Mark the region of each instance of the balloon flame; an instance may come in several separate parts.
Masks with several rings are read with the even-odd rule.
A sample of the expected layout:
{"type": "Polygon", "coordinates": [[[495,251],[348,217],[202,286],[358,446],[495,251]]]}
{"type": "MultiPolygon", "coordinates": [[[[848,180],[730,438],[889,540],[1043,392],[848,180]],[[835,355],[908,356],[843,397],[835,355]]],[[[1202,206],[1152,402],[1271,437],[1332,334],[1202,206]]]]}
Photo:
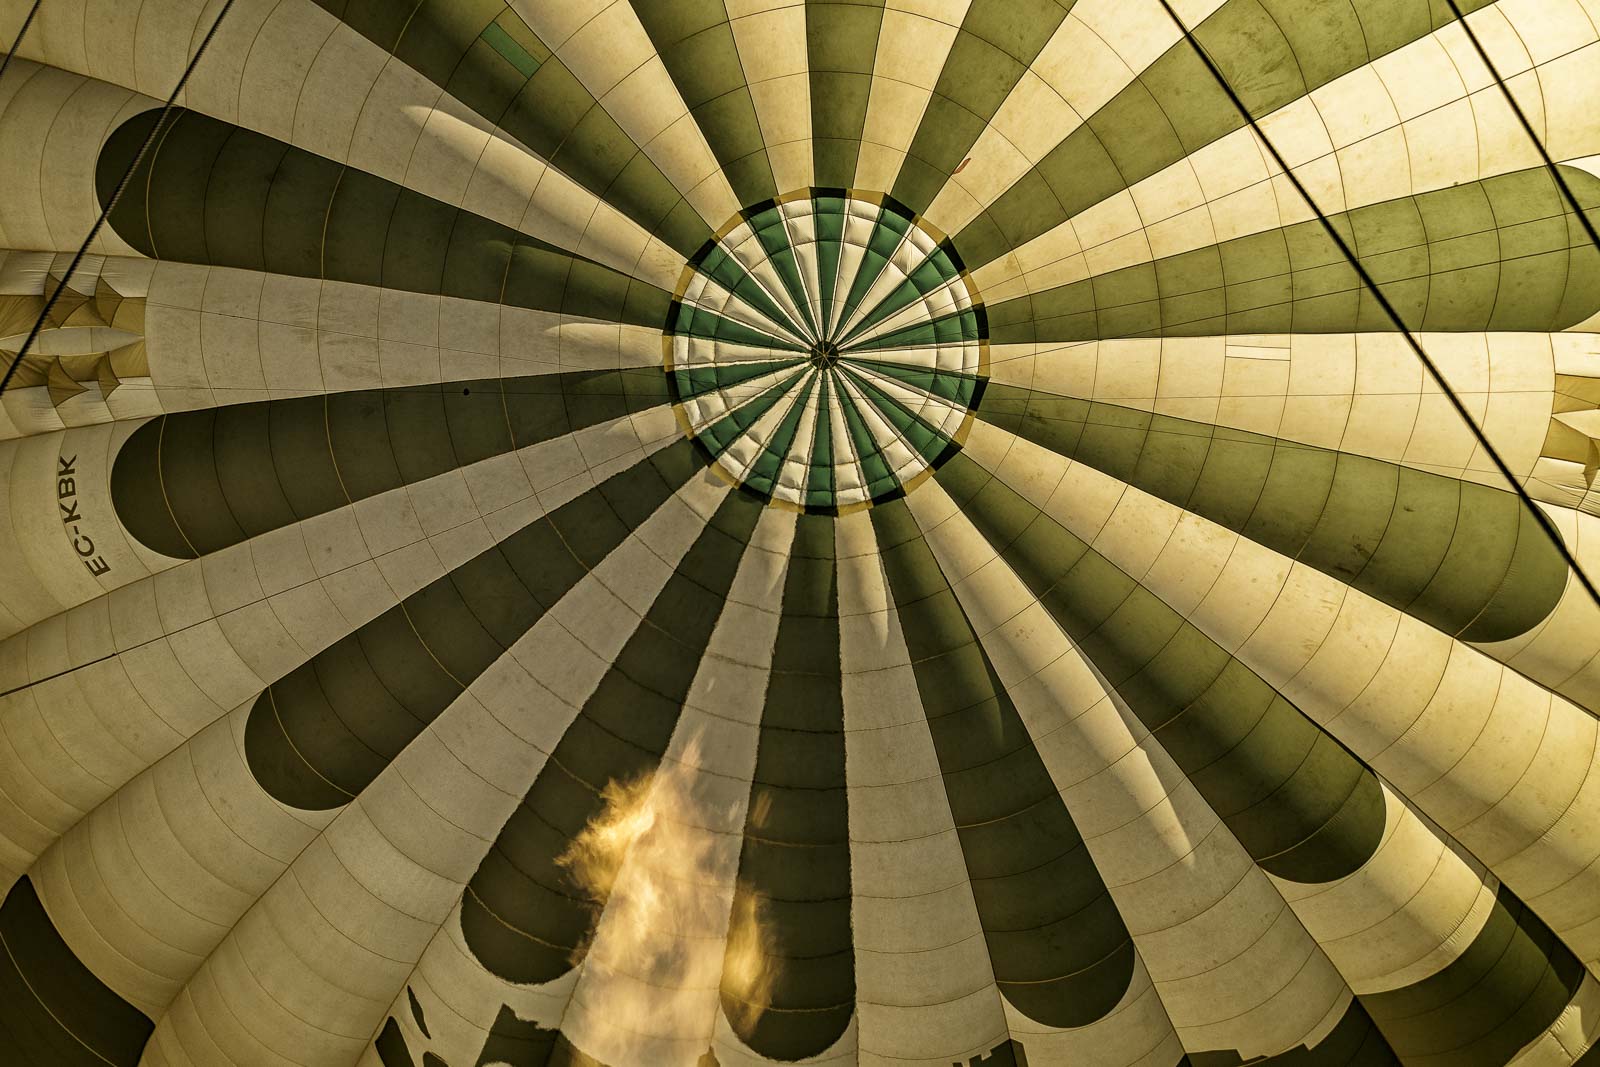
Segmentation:
{"type": "MultiPolygon", "coordinates": [[[[603,806],[557,860],[591,901],[597,917],[592,935],[576,956],[587,959],[585,979],[599,1016],[630,1020],[626,1032],[675,1039],[710,1039],[719,989],[735,1026],[751,1025],[770,1005],[774,979],[769,928],[757,897],[730,885],[729,835],[708,828],[742,824],[733,811],[713,812],[694,793],[699,745],[689,745],[679,762],[666,762],[652,774],[610,782],[602,792],[603,806]]],[[[605,1062],[625,1064],[660,1056],[660,1047],[635,1046],[619,1027],[606,1036],[605,1062]]]]}

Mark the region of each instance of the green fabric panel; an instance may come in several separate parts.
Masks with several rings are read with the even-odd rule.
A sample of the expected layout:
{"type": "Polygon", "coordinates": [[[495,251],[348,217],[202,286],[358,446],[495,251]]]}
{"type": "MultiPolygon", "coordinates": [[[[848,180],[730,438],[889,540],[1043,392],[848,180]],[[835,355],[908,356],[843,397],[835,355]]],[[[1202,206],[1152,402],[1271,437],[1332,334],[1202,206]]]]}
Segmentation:
{"type": "Polygon", "coordinates": [[[903,503],[893,502],[870,512],[887,580],[909,653],[998,986],[1011,1004],[1034,1021],[1055,1027],[1082,1027],[1108,1014],[1127,992],[1136,959],[1132,939],[1027,729],[910,512],[903,503]]]}
{"type": "MultiPolygon", "coordinates": [[[[249,138],[231,136],[213,164],[209,186],[215,193],[206,197],[202,231],[206,236],[206,250],[202,262],[212,262],[225,250],[238,263],[251,270],[266,271],[266,211],[276,169],[288,147],[284,145],[278,159],[271,160],[272,170],[259,166],[255,143],[249,138]]],[[[119,202],[118,212],[124,210],[119,202]]]]}
{"type": "Polygon", "coordinates": [[[463,62],[467,50],[479,40],[487,26],[508,7],[499,0],[452,0],[451,3],[426,2],[418,4],[392,48],[395,57],[432,80],[449,77],[463,62]]]}
{"type": "MultiPolygon", "coordinates": [[[[1247,123],[1186,40],[1179,41],[1065,139],[955,238],[968,267],[975,270],[1247,123]]],[[[1453,20],[1449,7],[1434,0],[1229,0],[1193,29],[1194,35],[1243,101],[1252,118],[1259,119],[1335,79],[1412,42],[1453,20]]],[[[1461,0],[1460,8],[1469,14],[1490,0],[1461,0]]]]}
{"type": "MultiPolygon", "coordinates": [[[[984,337],[981,310],[967,309],[891,331],[865,342],[858,342],[853,348],[860,350],[880,350],[892,348],[917,347],[979,341],[984,337]]],[[[993,336],[992,325],[989,336],[993,336]]]]}
{"type": "Polygon", "coordinates": [[[841,345],[848,345],[868,330],[917,301],[938,290],[960,275],[959,269],[952,260],[950,247],[947,242],[935,248],[933,252],[912,270],[911,274],[895,289],[859,320],[841,340],[841,345]]]}
{"type": "Polygon", "coordinates": [[[822,328],[824,336],[832,336],[834,329],[837,278],[843,252],[843,244],[845,200],[842,196],[820,195],[813,198],[816,231],[819,284],[819,294],[823,317],[822,328]]]}
{"type": "Polygon", "coordinates": [[[815,185],[846,190],[854,185],[884,9],[884,0],[806,0],[805,8],[815,185]]]}
{"type": "Polygon", "coordinates": [[[1409,987],[1360,997],[1407,1067],[1500,1067],[1554,1023],[1577,992],[1586,972],[1582,964],[1516,896],[1502,885],[1490,918],[1468,947],[1443,970],[1409,987]]]}
{"type": "Polygon", "coordinates": [[[742,488],[764,501],[772,499],[783,468],[797,437],[799,425],[805,413],[807,402],[815,386],[816,378],[807,378],[799,394],[790,404],[790,408],[751,468],[742,488]]]}
{"type": "Polygon", "coordinates": [[[840,313],[840,323],[846,321],[860,305],[912,225],[909,211],[891,199],[882,206],[840,313]]]}
{"type": "Polygon", "coordinates": [[[682,401],[721,389],[725,389],[800,364],[801,356],[786,359],[754,361],[699,367],[689,370],[676,369],[670,374],[669,383],[673,401],[682,401]]]}
{"type": "MultiPolygon", "coordinates": [[[[381,179],[199,113],[176,109],[158,150],[146,155],[110,220],[119,235],[147,256],[439,294],[654,327],[665,321],[672,297],[652,285],[381,179]],[[251,234],[235,246],[228,241],[252,231],[259,219],[264,241],[251,234]],[[220,175],[211,165],[225,154],[229,165],[220,175]],[[204,164],[206,181],[195,177],[204,164]]],[[[135,158],[153,120],[147,112],[122,124],[106,141],[98,161],[97,186],[103,199],[135,158]]]]}
{"type": "Polygon", "coordinates": [[[1469,641],[1493,642],[1527,633],[1553,611],[1567,585],[1569,571],[1561,554],[1514,494],[1485,485],[1242,431],[990,383],[978,414],[984,420],[1246,536],[1284,556],[1309,565],[1445,632],[1469,641]]]}
{"type": "Polygon", "coordinates": [[[467,561],[345,637],[271,685],[254,703],[245,728],[245,755],[256,781],[273,797],[294,807],[325,810],[341,806],[358,794],[475,679],[688,479],[704,468],[691,444],[681,441],[627,469],[467,561]]]}
{"type": "Polygon", "coordinates": [[[722,1006],[736,1033],[753,1051],[773,1059],[796,1060],[819,1054],[835,1043],[848,1027],[855,1005],[854,947],[851,926],[851,879],[834,526],[831,517],[798,515],[783,593],[782,610],[763,710],[734,908],[737,915],[753,897],[761,912],[769,941],[759,949],[769,961],[763,969],[773,975],[770,1007],[751,1021],[726,983],[721,992],[722,1006]]]}
{"type": "Polygon", "coordinates": [[[744,434],[794,390],[806,370],[802,367],[736,408],[713,424],[700,430],[694,437],[695,443],[706,451],[710,460],[718,457],[738,438],[744,434]]]}
{"type": "Polygon", "coordinates": [[[476,958],[495,975],[517,983],[544,983],[566,974],[586,953],[599,913],[585,889],[559,861],[583,829],[604,812],[606,785],[632,782],[655,772],[672,736],[762,507],[737,493],[729,493],[685,555],[595,690],[568,728],[472,877],[462,901],[461,928],[476,958]]]}
{"type": "MultiPolygon", "coordinates": [[[[575,1047],[559,1029],[546,1029],[533,1022],[519,1019],[509,1005],[502,1004],[488,1034],[484,1046],[472,1067],[508,1064],[512,1067],[606,1067],[575,1047]]],[[[425,1063],[422,1067],[448,1067],[441,1061],[433,1066],[425,1063]]]]}
{"type": "Polygon", "coordinates": [[[914,215],[925,212],[1067,15],[1075,0],[973,0],[965,15],[892,190],[894,197],[908,206],[914,215]]]}
{"type": "Polygon", "coordinates": [[[1314,1045],[1297,1047],[1276,1055],[1246,1059],[1236,1050],[1215,1050],[1189,1053],[1178,1067],[1240,1067],[1247,1062],[1253,1067],[1399,1067],[1401,1062],[1359,1000],[1352,1000],[1344,1014],[1332,1030],[1314,1045]]]}
{"type": "MultiPolygon", "coordinates": [[[[124,441],[114,461],[109,483],[113,506],[123,527],[142,544],[151,549],[176,558],[196,558],[196,553],[162,497],[160,483],[161,431],[150,432],[141,427],[124,441]]],[[[276,497],[262,501],[262,507],[268,514],[277,505],[288,511],[288,505],[280,492],[276,497]]],[[[219,453],[230,447],[225,437],[218,445],[219,453]]],[[[248,512],[243,518],[249,522],[251,517],[248,512]]]]}
{"type": "Polygon", "coordinates": [[[689,262],[693,269],[714,279],[727,291],[738,296],[775,323],[786,327],[797,337],[805,336],[804,331],[776,302],[766,291],[764,287],[715,241],[708,241],[689,262]]]}
{"type": "Polygon", "coordinates": [[[835,392],[856,460],[860,465],[868,493],[874,499],[887,496],[899,490],[899,483],[887,459],[865,423],[865,419],[855,399],[836,375],[835,392]]]}
{"type": "Polygon", "coordinates": [[[869,379],[847,367],[841,372],[847,375],[882,417],[891,424],[901,438],[932,465],[955,443],[903,403],[869,379]]]}
{"type": "MultiPolygon", "coordinates": [[[[207,234],[203,226],[196,226],[196,218],[204,218],[205,195],[223,147],[234,140],[234,128],[225,123],[184,121],[192,115],[173,112],[159,142],[160,150],[146,156],[145,219],[152,246],[160,250],[165,258],[193,262],[205,262],[208,250],[207,234]]],[[[124,173],[132,157],[120,161],[114,176],[124,173]]],[[[131,182],[124,199],[135,192],[131,182]]]]}
{"type": "Polygon", "coordinates": [[[1288,880],[1311,883],[1331,881],[1358,870],[1371,856],[1381,838],[1385,816],[1383,795],[1375,777],[1286,699],[1156,597],[1040,510],[960,453],[938,470],[935,478],[1112,687],[1118,691],[1261,867],[1288,880]]]}
{"type": "Polygon", "coordinates": [[[374,1043],[374,1049],[383,1067],[415,1067],[416,1062],[411,1056],[402,1032],[394,1017],[390,1015],[374,1043]]]}
{"type": "Polygon", "coordinates": [[[800,352],[805,351],[800,345],[759,331],[743,324],[689,304],[674,301],[671,306],[668,318],[669,326],[667,332],[738,344],[784,351],[800,352]]]}
{"type": "Polygon", "coordinates": [[[842,340],[847,346],[859,336],[936,288],[938,283],[924,287],[919,283],[923,280],[918,269],[886,297],[879,305],[862,317],[842,340]]]}
{"type": "Polygon", "coordinates": [[[503,0],[404,0],[314,0],[324,9],[498,126],[585,188],[687,256],[710,237],[710,229],[661,171],[503,0]]]}
{"type": "MultiPolygon", "coordinates": [[[[924,305],[912,301],[962,280],[960,260],[948,246],[927,244],[919,258],[904,245],[914,223],[893,200],[857,201],[842,190],[811,188],[808,198],[758,204],[743,211],[731,242],[772,267],[763,284],[803,309],[804,334],[826,327],[825,339],[809,344],[802,378],[825,374],[832,390],[813,388],[799,401],[800,386],[771,389],[777,367],[799,367],[784,358],[726,362],[703,340],[728,340],[726,321],[697,307],[702,297],[714,308],[725,304],[715,293],[705,296],[688,284],[674,307],[669,334],[696,336],[697,344],[675,343],[674,400],[681,401],[717,391],[732,411],[683,410],[697,438],[728,477],[757,498],[824,513],[837,513],[834,481],[849,485],[851,502],[868,505],[903,495],[905,482],[956,449],[947,404],[970,406],[982,393],[979,375],[939,369],[931,352],[920,358],[927,366],[895,364],[902,354],[860,361],[864,348],[893,346],[909,340],[934,345],[981,341],[985,328],[981,305],[947,318],[902,328],[859,347],[852,340],[904,308],[907,320],[924,305]],[[807,471],[804,484],[778,485],[788,460],[836,452],[843,466],[835,472],[807,471]],[[872,282],[896,254],[908,257],[909,277],[886,298],[874,292],[872,309],[862,307],[872,282]],[[802,414],[794,405],[820,398],[839,421],[800,441],[802,414]],[[867,311],[866,321],[842,328],[833,322],[836,303],[867,311]],[[845,226],[853,218],[852,247],[867,254],[844,269],[842,248],[845,226]]],[[[691,267],[733,290],[755,283],[725,248],[709,246],[691,267]]],[[[748,307],[745,318],[776,334],[782,326],[759,319],[748,307]]],[[[968,344],[957,359],[977,363],[977,344],[968,344]]],[[[959,294],[939,297],[952,305],[966,302],[959,294]]],[[[766,348],[795,347],[770,340],[766,348]]]]}
{"type": "Polygon", "coordinates": [[[775,198],[778,194],[758,119],[723,0],[630,0],[635,12],[741,204],[751,205],[775,198]]]}
{"type": "MultiPolygon", "coordinates": [[[[482,31],[482,39],[487,43],[520,73],[525,77],[531,78],[542,64],[541,59],[516,39],[498,22],[492,22],[482,31]]],[[[504,13],[500,19],[506,19],[504,13]]]]}
{"type": "Polygon", "coordinates": [[[829,375],[819,375],[818,380],[818,405],[819,417],[815,420],[811,456],[811,466],[808,478],[806,508],[822,513],[836,505],[834,473],[833,466],[838,445],[834,441],[831,419],[827,414],[833,410],[833,386],[829,375]]]}
{"type": "Polygon", "coordinates": [[[811,337],[818,337],[819,331],[811,310],[813,302],[802,276],[802,269],[794,248],[786,224],[774,203],[746,212],[746,218],[766,253],[765,259],[774,268],[795,306],[800,312],[811,337]]]}
{"type": "Polygon", "coordinates": [[[851,357],[852,365],[869,369],[883,375],[897,379],[915,388],[969,408],[975,405],[986,380],[956,371],[941,370],[871,359],[851,357]]]}
{"type": "MultiPolygon", "coordinates": [[[[1542,166],[1365,207],[1330,217],[1409,331],[1561,331],[1600,312],[1600,255],[1565,204],[1550,172],[1542,166]]],[[[1227,333],[1329,333],[1393,331],[1394,325],[1318,220],[1314,220],[1133,266],[1002,303],[991,309],[994,343],[1061,342],[1135,336],[1200,336],[1227,333]]],[[[1600,218],[1600,179],[1570,167],[1562,171],[1592,218],[1600,218]]]]}
{"type": "MultiPolygon", "coordinates": [[[[191,558],[235,544],[249,536],[241,528],[229,505],[216,464],[215,440],[218,410],[204,409],[183,413],[182,417],[161,416],[137,430],[156,437],[160,464],[128,471],[121,479],[114,464],[112,483],[114,505],[129,532],[139,536],[138,521],[154,519],[153,535],[165,532],[168,515],[181,531],[181,540],[154,547],[180,558],[191,558]],[[165,489],[170,482],[173,492],[169,495],[165,489]]],[[[253,451],[256,462],[271,462],[270,452],[260,447],[253,451]]],[[[305,472],[308,483],[316,483],[319,471],[312,467],[305,472]]]]}
{"type": "Polygon", "coordinates": [[[649,368],[464,381],[382,390],[366,390],[256,402],[161,415],[143,424],[125,441],[114,462],[110,482],[113,505],[126,530],[149,549],[178,558],[196,558],[356,501],[546,440],[667,403],[667,383],[659,371],[649,368]]]}
{"type": "Polygon", "coordinates": [[[141,1061],[141,1054],[155,1026],[151,1020],[105,985],[70,949],[44,908],[29,877],[24,874],[11,887],[0,907],[0,1034],[8,1063],[56,1067],[132,1067],[141,1061]]]}

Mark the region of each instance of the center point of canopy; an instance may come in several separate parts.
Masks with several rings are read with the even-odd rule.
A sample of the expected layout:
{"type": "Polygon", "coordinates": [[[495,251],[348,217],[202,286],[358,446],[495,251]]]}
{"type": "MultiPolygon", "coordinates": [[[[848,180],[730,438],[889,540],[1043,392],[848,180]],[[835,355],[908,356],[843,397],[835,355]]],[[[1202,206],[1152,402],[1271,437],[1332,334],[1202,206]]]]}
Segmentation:
{"type": "Polygon", "coordinates": [[[949,241],[888,196],[857,191],[805,189],[744,209],[686,263],[664,329],[664,363],[679,423],[724,478],[765,502],[799,511],[839,514],[905,495],[962,446],[989,374],[988,324],[976,289],[949,241]]]}
{"type": "Polygon", "coordinates": [[[839,360],[839,348],[834,342],[825,340],[812,345],[810,351],[809,362],[812,367],[821,370],[828,370],[833,368],[839,360]]]}

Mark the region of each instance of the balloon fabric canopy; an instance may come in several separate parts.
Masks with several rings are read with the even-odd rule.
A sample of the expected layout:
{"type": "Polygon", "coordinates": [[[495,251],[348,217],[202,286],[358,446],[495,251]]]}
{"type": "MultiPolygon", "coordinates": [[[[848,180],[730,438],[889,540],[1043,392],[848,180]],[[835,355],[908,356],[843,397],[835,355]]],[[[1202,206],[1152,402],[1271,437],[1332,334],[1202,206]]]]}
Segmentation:
{"type": "Polygon", "coordinates": [[[0,979],[0,1064],[27,1067],[1239,1067],[1600,1067],[1600,0],[0,0],[0,979]]]}

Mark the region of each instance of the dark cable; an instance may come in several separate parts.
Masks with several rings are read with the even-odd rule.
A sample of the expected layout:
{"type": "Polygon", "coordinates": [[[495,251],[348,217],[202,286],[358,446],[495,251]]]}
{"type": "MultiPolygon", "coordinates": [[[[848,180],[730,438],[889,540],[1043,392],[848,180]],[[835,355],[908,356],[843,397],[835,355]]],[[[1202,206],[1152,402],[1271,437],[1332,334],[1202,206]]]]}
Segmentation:
{"type": "Polygon", "coordinates": [[[1436,385],[1443,393],[1503,477],[1544,531],[1596,606],[1600,609],[1600,592],[1581,568],[1552,521],[1530,496],[1408,327],[1339,231],[1322,211],[1281,153],[1265,134],[1254,117],[1213,60],[1167,0],[1159,0],[1162,6],[1184,37],[1299,195],[1316,215],[1319,222],[1397,330],[1401,333],[1436,385]]]}
{"type": "Polygon", "coordinates": [[[42,0],[35,0],[23,22],[15,38],[11,48],[0,61],[0,79],[2,79],[13,57],[20,48],[23,39],[31,25],[42,4],[42,0]]]}
{"type": "Polygon", "coordinates": [[[1579,203],[1556,163],[1538,136],[1531,122],[1495,66],[1481,42],[1468,23],[1456,0],[1445,0],[1452,11],[1528,136],[1542,158],[1546,167],[1593,244],[1600,250],[1600,233],[1579,203]]]}
{"type": "Polygon", "coordinates": [[[88,234],[73,257],[59,284],[54,288],[20,349],[0,380],[0,394],[4,391],[21,365],[29,349],[36,339],[54,306],[114,208],[157,137],[164,129],[177,99],[236,0],[225,0],[224,5],[169,96],[158,118],[130,165],[120,179],[88,234]]]}

